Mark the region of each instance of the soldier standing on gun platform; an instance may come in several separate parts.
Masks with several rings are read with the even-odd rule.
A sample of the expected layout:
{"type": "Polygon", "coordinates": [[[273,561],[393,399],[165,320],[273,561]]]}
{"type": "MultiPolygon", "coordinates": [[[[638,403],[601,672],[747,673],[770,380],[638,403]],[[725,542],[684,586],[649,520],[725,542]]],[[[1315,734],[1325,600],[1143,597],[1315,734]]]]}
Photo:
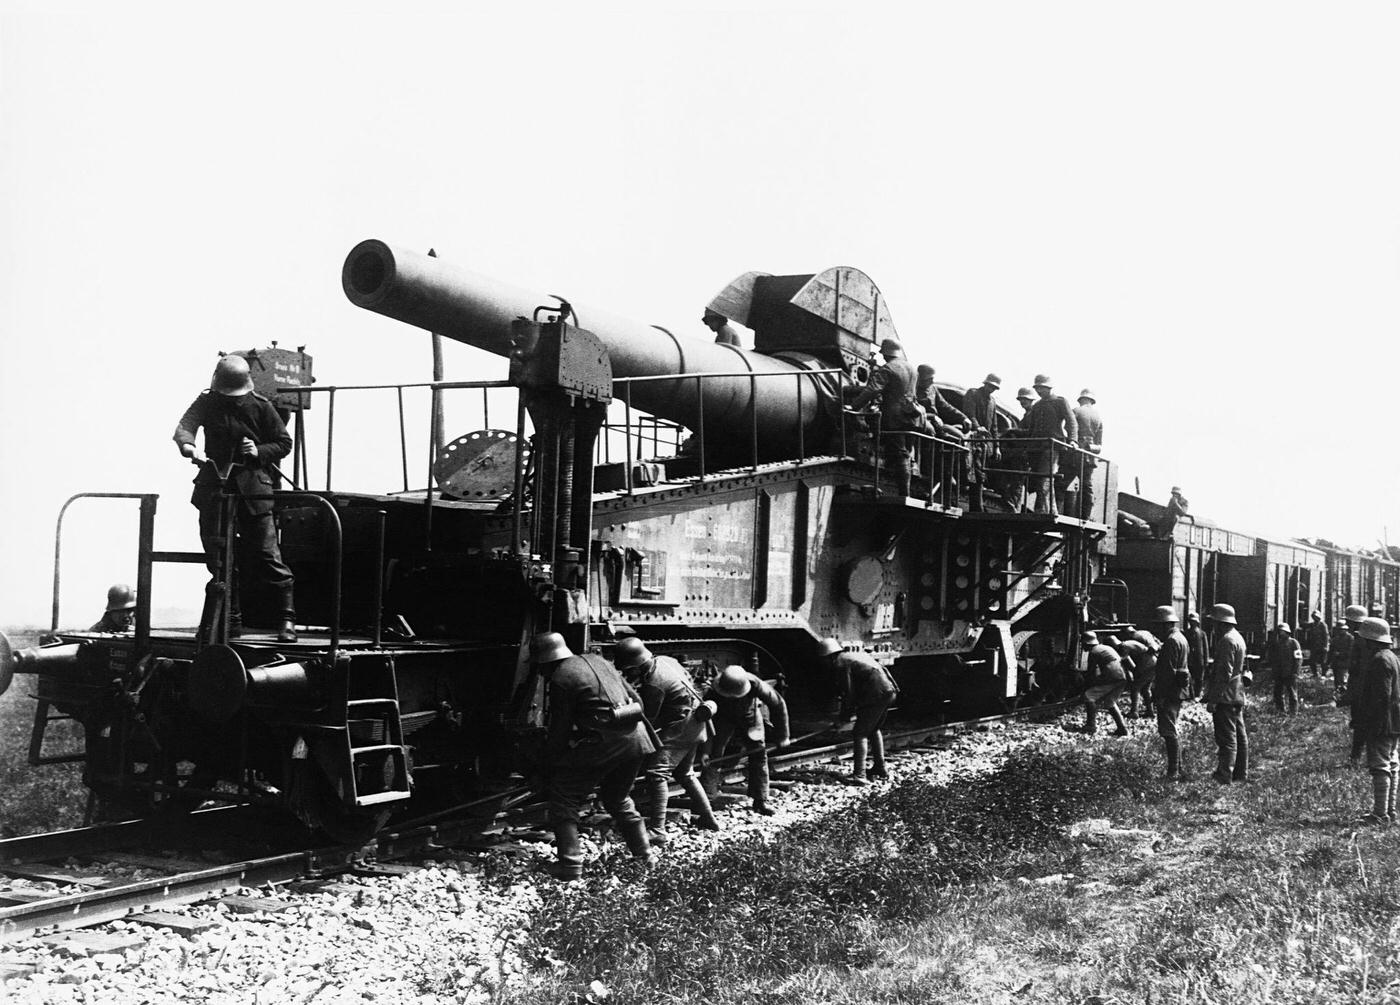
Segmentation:
{"type": "Polygon", "coordinates": [[[901,343],[891,337],[881,341],[880,352],[886,362],[874,372],[865,388],[858,393],[851,403],[851,410],[861,411],[879,398],[881,442],[876,446],[891,468],[901,496],[906,497],[910,494],[911,478],[908,432],[915,430],[918,423],[919,410],[915,402],[915,370],[904,357],[901,343]]]}
{"type": "Polygon", "coordinates": [[[852,784],[867,785],[867,752],[870,756],[869,780],[887,780],[883,735],[881,731],[889,710],[900,691],[891,674],[866,652],[846,652],[833,637],[822,640],[821,649],[835,675],[835,682],[841,698],[841,707],[835,726],[839,728],[854,715],[852,784]]]}
{"type": "Polygon", "coordinates": [[[130,632],[133,627],[134,610],[137,605],[136,592],[127,584],[115,584],[108,589],[106,609],[102,618],[89,629],[90,631],[116,634],[130,632]]]}
{"type": "Polygon", "coordinates": [[[1076,485],[1077,500],[1073,515],[1081,519],[1090,519],[1093,512],[1093,492],[1092,479],[1102,447],[1103,423],[1096,406],[1096,398],[1090,389],[1086,388],[1080,391],[1077,407],[1073,409],[1078,431],[1077,444],[1080,449],[1079,455],[1067,457],[1066,469],[1060,473],[1059,498],[1067,498],[1070,485],[1076,485]]]}
{"type": "Polygon", "coordinates": [[[1268,645],[1267,661],[1274,675],[1273,699],[1276,710],[1292,715],[1296,713],[1298,706],[1297,678],[1302,662],[1302,652],[1299,643],[1291,634],[1291,627],[1286,623],[1281,623],[1276,627],[1274,636],[1268,645]]]}
{"type": "Polygon", "coordinates": [[[1178,628],[1178,618],[1172,605],[1163,605],[1156,609],[1154,631],[1162,646],[1157,656],[1153,690],[1156,704],[1156,719],[1159,733],[1163,741],[1167,760],[1166,779],[1179,778],[1180,753],[1178,722],[1182,703],[1189,696],[1191,687],[1188,665],[1189,645],[1187,638],[1178,628]]]}
{"type": "Polygon", "coordinates": [[[653,845],[666,845],[666,819],[671,779],[678,782],[690,802],[692,814],[702,829],[720,830],[707,796],[693,770],[697,749],[714,731],[709,721],[716,709],[713,704],[705,706],[689,674],[679,662],[670,656],[654,656],[639,637],[631,636],[618,641],[615,656],[617,666],[640,696],[645,715],[663,745],[643,763],[649,802],[647,819],[648,835],[653,845]]]}
{"type": "Polygon", "coordinates": [[[1110,646],[1100,642],[1097,633],[1089,631],[1082,634],[1081,644],[1087,654],[1087,674],[1088,686],[1084,693],[1086,716],[1083,732],[1091,735],[1096,732],[1097,710],[1100,705],[1104,706],[1116,725],[1115,736],[1127,736],[1129,731],[1117,704],[1117,700],[1127,686],[1127,676],[1118,653],[1110,646]]]}
{"type": "Polygon", "coordinates": [[[736,731],[742,731],[743,749],[747,756],[747,785],[754,812],[770,817],[775,812],[768,806],[769,780],[767,744],[769,720],[779,748],[786,748],[790,743],[788,710],[784,699],[772,686],[739,666],[729,665],[713,680],[704,700],[715,702],[717,709],[714,718],[715,734],[711,742],[710,759],[704,771],[707,791],[718,791],[718,761],[724,757],[725,750],[736,731]]]}
{"type": "Polygon", "coordinates": [[[1187,626],[1183,633],[1187,639],[1189,650],[1188,665],[1191,677],[1191,698],[1199,699],[1203,692],[1205,670],[1208,662],[1209,640],[1206,632],[1201,626],[1200,614],[1192,610],[1187,617],[1187,626]]]}
{"type": "Polygon", "coordinates": [[[533,661],[548,683],[548,730],[544,753],[543,789],[549,804],[548,815],[555,837],[557,860],[549,871],[560,879],[577,879],[582,875],[583,856],[579,832],[580,808],[595,790],[633,856],[648,865],[653,857],[645,824],[629,795],[645,758],[657,749],[646,728],[639,698],[608,661],[595,654],[573,655],[560,633],[537,634],[533,641],[533,661]]]}
{"type": "Polygon", "coordinates": [[[1032,444],[1030,451],[1030,466],[1033,489],[1036,493],[1035,512],[1041,514],[1058,515],[1060,509],[1055,495],[1056,477],[1060,447],[1048,441],[1055,440],[1077,445],[1078,439],[1077,421],[1066,399],[1053,393],[1053,382],[1049,376],[1041,374],[1036,376],[1033,386],[1039,397],[1026,417],[1024,427],[1029,437],[1048,442],[1032,444]]]}
{"type": "Polygon", "coordinates": [[[202,635],[212,629],[224,546],[221,533],[223,501],[220,494],[225,485],[239,498],[234,502],[234,526],[222,530],[237,537],[235,569],[228,571],[230,591],[226,599],[230,636],[241,631],[240,577],[253,577],[276,594],[280,621],[278,641],[296,642],[292,571],[282,561],[273,513],[273,470],[292,448],[291,438],[271,401],[254,391],[248,363],[241,356],[224,356],[216,366],[209,389],[199,395],[181,417],[173,437],[181,454],[199,466],[191,501],[199,510],[199,530],[210,575],[200,630],[202,635]],[[196,445],[196,432],[204,428],[204,451],[196,445]]]}
{"type": "Polygon", "coordinates": [[[1356,697],[1353,706],[1358,732],[1364,739],[1366,751],[1366,765],[1372,775],[1373,807],[1363,818],[1364,822],[1383,825],[1395,822],[1397,787],[1400,782],[1400,660],[1391,648],[1393,641],[1389,626],[1381,617],[1366,617],[1357,628],[1357,647],[1363,651],[1363,684],[1355,689],[1356,697]]]}
{"type": "Polygon", "coordinates": [[[1221,784],[1248,781],[1248,735],[1243,715],[1244,691],[1252,679],[1246,667],[1246,644],[1237,629],[1237,619],[1232,605],[1220,603],[1213,606],[1209,615],[1216,637],[1206,685],[1207,708],[1212,714],[1218,753],[1217,768],[1212,777],[1221,784]]]}

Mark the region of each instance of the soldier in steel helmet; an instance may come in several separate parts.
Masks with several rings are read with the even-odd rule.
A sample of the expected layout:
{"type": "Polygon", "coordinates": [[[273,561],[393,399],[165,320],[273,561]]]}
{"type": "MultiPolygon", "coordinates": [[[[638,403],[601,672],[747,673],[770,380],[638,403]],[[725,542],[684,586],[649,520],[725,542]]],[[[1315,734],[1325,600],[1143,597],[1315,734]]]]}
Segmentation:
{"type": "Polygon", "coordinates": [[[872,374],[867,386],[857,394],[851,403],[852,410],[860,411],[878,401],[880,414],[880,449],[903,497],[910,495],[911,477],[908,432],[916,430],[920,424],[920,412],[915,400],[916,372],[904,356],[902,345],[897,339],[887,338],[881,341],[880,352],[886,362],[872,374]]]}
{"type": "MultiPolygon", "coordinates": [[[[1053,440],[1076,445],[1079,437],[1077,421],[1066,399],[1053,393],[1053,381],[1048,375],[1038,374],[1034,381],[1034,389],[1039,397],[1026,417],[1023,427],[1028,437],[1043,441],[1053,440]]],[[[1035,513],[1057,515],[1060,509],[1055,493],[1060,447],[1050,442],[1040,442],[1032,445],[1030,452],[1031,486],[1036,495],[1035,513]]]]}
{"type": "Polygon", "coordinates": [[[1158,732],[1163,741],[1167,763],[1166,774],[1167,779],[1177,779],[1180,773],[1180,750],[1178,723],[1182,704],[1190,696],[1189,645],[1187,638],[1178,628],[1179,620],[1172,605],[1163,605],[1156,608],[1153,629],[1155,636],[1160,642],[1160,649],[1157,655],[1153,690],[1154,694],[1158,732]]]}
{"type": "Polygon", "coordinates": [[[199,395],[180,418],[173,437],[181,454],[199,466],[191,501],[199,510],[199,530],[211,576],[200,632],[211,629],[218,572],[223,552],[221,521],[223,506],[221,491],[226,488],[238,497],[234,505],[234,525],[226,531],[237,535],[235,570],[230,570],[229,623],[231,635],[241,629],[240,578],[245,585],[250,578],[273,592],[279,613],[279,641],[296,642],[292,571],[282,561],[270,497],[273,488],[275,464],[291,450],[292,439],[271,401],[255,392],[247,361],[238,355],[224,356],[216,366],[209,389],[199,395]],[[204,448],[197,446],[196,433],[203,428],[204,448]]]}
{"type": "Polygon", "coordinates": [[[1116,725],[1115,736],[1127,736],[1129,731],[1116,702],[1128,685],[1127,672],[1118,653],[1113,647],[1102,641],[1096,632],[1086,630],[1080,640],[1086,655],[1086,676],[1088,685],[1084,693],[1086,716],[1083,731],[1088,734],[1095,734],[1097,726],[1097,711],[1100,706],[1105,708],[1116,725]]]}
{"type": "Polygon", "coordinates": [[[1366,765],[1372,777],[1373,808],[1363,818],[1367,823],[1386,824],[1396,821],[1396,789],[1400,779],[1400,660],[1392,649],[1393,640],[1389,625],[1381,617],[1365,617],[1358,626],[1356,643],[1362,654],[1363,675],[1353,704],[1355,728],[1365,743],[1366,765]]]}
{"type": "Polygon", "coordinates": [[[1349,691],[1350,671],[1355,632],[1361,621],[1366,615],[1365,609],[1359,605],[1350,605],[1345,608],[1343,619],[1335,625],[1332,634],[1329,661],[1333,676],[1334,688],[1334,702],[1339,707],[1349,705],[1349,691]]]}
{"type": "Polygon", "coordinates": [[[1266,661],[1271,669],[1274,680],[1273,700],[1276,710],[1292,715],[1296,713],[1298,706],[1297,681],[1302,662],[1302,650],[1288,623],[1282,622],[1277,625],[1267,648],[1266,661]]]}
{"type": "Polygon", "coordinates": [[[1205,670],[1208,662],[1209,646],[1209,639],[1201,624],[1200,614],[1192,610],[1187,617],[1187,625],[1183,632],[1187,640],[1189,649],[1188,665],[1191,677],[1191,699],[1199,699],[1203,692],[1205,670]]]}
{"type": "Polygon", "coordinates": [[[1093,513],[1093,472],[1097,467],[1102,448],[1103,422],[1096,405],[1096,396],[1090,388],[1083,388],[1077,400],[1078,404],[1072,411],[1076,422],[1078,454],[1066,457],[1059,478],[1057,496],[1066,500],[1071,487],[1076,487],[1076,502],[1071,515],[1081,519],[1090,519],[1093,513]]]}
{"type": "Polygon", "coordinates": [[[768,740],[781,749],[790,744],[788,709],[783,697],[768,683],[738,665],[729,665],[713,679],[704,699],[715,704],[714,724],[715,734],[710,743],[710,760],[704,769],[707,791],[718,791],[718,761],[723,758],[731,740],[738,732],[747,761],[747,787],[754,812],[763,815],[774,815],[769,804],[768,740]]]}
{"type": "Polygon", "coordinates": [[[847,652],[835,638],[825,638],[821,644],[821,652],[833,674],[842,705],[835,725],[839,727],[854,716],[855,722],[852,734],[853,754],[852,783],[865,786],[868,780],[884,780],[888,778],[882,729],[888,713],[899,693],[898,686],[887,669],[865,652],[847,652]],[[867,779],[867,755],[871,763],[867,779]]]}
{"type": "Polygon", "coordinates": [[[1154,714],[1154,701],[1153,684],[1155,680],[1157,657],[1161,644],[1157,637],[1146,631],[1138,630],[1116,645],[1130,683],[1128,689],[1130,700],[1129,718],[1138,719],[1139,699],[1142,703],[1142,714],[1149,717],[1154,714]]]}
{"type": "Polygon", "coordinates": [[[1353,734],[1349,757],[1352,763],[1358,763],[1364,747],[1364,736],[1357,726],[1358,722],[1352,698],[1364,687],[1363,671],[1365,666],[1366,649],[1358,635],[1361,624],[1367,616],[1366,607],[1353,603],[1345,608],[1344,616],[1350,639],[1345,655],[1344,681],[1337,688],[1345,691],[1345,699],[1337,699],[1351,710],[1350,723],[1353,734]]]}
{"type": "Polygon", "coordinates": [[[119,583],[110,587],[107,593],[107,604],[102,618],[89,629],[96,632],[120,634],[132,631],[134,614],[137,603],[137,593],[128,585],[119,583]]]}
{"type": "Polygon", "coordinates": [[[1248,735],[1243,713],[1245,687],[1251,682],[1246,662],[1247,646],[1237,628],[1237,619],[1233,606],[1219,602],[1211,608],[1208,617],[1212,623],[1215,636],[1212,659],[1207,678],[1205,695],[1208,710],[1212,713],[1218,756],[1217,768],[1212,777],[1222,784],[1248,781],[1248,735]]]}
{"type": "Polygon", "coordinates": [[[1323,676],[1326,667],[1331,640],[1329,631],[1320,610],[1312,610],[1306,636],[1308,661],[1311,666],[1313,676],[1323,676]]]}
{"type": "Polygon", "coordinates": [[[646,787],[649,798],[647,820],[649,838],[654,845],[666,844],[666,820],[671,780],[678,782],[690,802],[692,818],[704,829],[719,830],[707,796],[693,770],[698,747],[713,734],[712,716],[716,710],[715,704],[703,702],[691,676],[679,662],[670,656],[653,654],[640,638],[631,635],[618,641],[614,655],[617,667],[640,696],[645,714],[662,745],[642,763],[646,787]]]}
{"type": "Polygon", "coordinates": [[[558,878],[573,879],[581,877],[583,858],[579,832],[580,808],[595,790],[633,856],[648,864],[653,854],[645,823],[629,795],[645,759],[658,749],[645,724],[641,700],[613,666],[598,654],[573,655],[561,634],[550,632],[535,636],[532,645],[533,663],[548,682],[548,728],[543,757],[543,787],[549,803],[548,816],[555,835],[557,860],[550,872],[558,878]]]}

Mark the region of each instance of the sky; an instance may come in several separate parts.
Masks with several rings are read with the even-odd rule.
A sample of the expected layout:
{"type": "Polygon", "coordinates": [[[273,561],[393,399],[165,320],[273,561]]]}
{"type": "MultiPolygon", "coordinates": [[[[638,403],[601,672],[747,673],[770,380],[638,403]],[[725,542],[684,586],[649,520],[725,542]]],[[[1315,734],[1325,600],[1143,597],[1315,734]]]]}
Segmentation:
{"type": "MultiPolygon", "coordinates": [[[[1067,3],[490,5],[248,4],[233,6],[0,2],[0,624],[48,623],[56,511],[77,491],[159,492],[157,547],[197,549],[187,465],[168,437],[222,350],[306,345],[322,385],[428,380],[432,358],[427,334],[350,306],[338,281],[347,250],[367,236],[438,254],[473,271],[706,338],[699,309],[729,280],[750,269],[784,274],[855,265],[878,283],[910,355],[960,385],[999,372],[1007,397],[1045,371],[1065,394],[1097,390],[1108,455],[1154,499],[1180,484],[1198,514],[1247,531],[1369,547],[1400,536],[1392,447],[1400,280],[1400,9],[1389,3],[1067,3]]],[[[135,577],[135,505],[87,499],[73,507],[64,539],[63,624],[96,621],[108,583],[135,577]]],[[[378,491],[401,487],[393,400],[380,394],[337,411],[336,487],[378,491]]],[[[153,605],[187,610],[199,598],[200,569],[160,570],[153,605]]],[[[505,361],[453,344],[446,357],[448,379],[504,378],[505,361]]],[[[469,406],[449,406],[449,438],[478,425],[469,406]]],[[[410,398],[411,438],[424,443],[423,402],[410,398]]],[[[312,443],[325,434],[323,411],[309,417],[312,443]]]]}

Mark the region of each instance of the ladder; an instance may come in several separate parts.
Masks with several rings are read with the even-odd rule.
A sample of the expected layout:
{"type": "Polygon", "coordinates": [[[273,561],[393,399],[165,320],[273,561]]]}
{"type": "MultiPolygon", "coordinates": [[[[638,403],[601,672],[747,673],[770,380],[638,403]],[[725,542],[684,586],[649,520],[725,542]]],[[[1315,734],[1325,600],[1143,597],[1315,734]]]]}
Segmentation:
{"type": "Polygon", "coordinates": [[[350,698],[346,701],[346,750],[349,766],[350,794],[356,808],[407,800],[411,794],[412,782],[408,750],[403,741],[403,728],[393,663],[389,660],[379,689],[388,693],[350,698]],[[356,743],[356,723],[369,726],[369,742],[356,743]]]}

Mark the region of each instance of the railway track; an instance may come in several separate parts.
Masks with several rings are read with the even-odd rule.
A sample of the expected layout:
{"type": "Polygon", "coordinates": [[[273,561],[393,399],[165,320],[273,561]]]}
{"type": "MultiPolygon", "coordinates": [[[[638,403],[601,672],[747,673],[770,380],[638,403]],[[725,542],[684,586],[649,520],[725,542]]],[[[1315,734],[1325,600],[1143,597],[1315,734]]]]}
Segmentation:
{"type": "MultiPolygon", "coordinates": [[[[403,822],[364,845],[287,846],[258,856],[217,863],[198,860],[214,834],[224,838],[255,822],[241,807],[198,811],[175,822],[153,818],[0,840],[0,876],[68,886],[63,892],[0,891],[0,943],[103,924],[121,919],[167,918],[162,909],[234,894],[240,889],[276,887],[309,877],[324,879],[357,871],[374,871],[380,863],[426,855],[451,847],[485,850],[536,829],[544,820],[544,804],[521,787],[494,794],[474,802],[403,822]],[[163,873],[135,878],[113,876],[102,863],[135,864],[144,872],[163,873]],[[154,847],[176,850],[170,857],[129,852],[154,847]]],[[[1068,706],[1064,703],[1031,707],[999,715],[885,732],[888,751],[912,750],[958,732],[1038,714],[1056,714],[1068,706]]],[[[775,774],[813,765],[849,759],[851,743],[843,742],[774,753],[770,760],[775,774]]],[[[731,785],[743,779],[742,771],[727,770],[723,780],[731,785]]]]}

